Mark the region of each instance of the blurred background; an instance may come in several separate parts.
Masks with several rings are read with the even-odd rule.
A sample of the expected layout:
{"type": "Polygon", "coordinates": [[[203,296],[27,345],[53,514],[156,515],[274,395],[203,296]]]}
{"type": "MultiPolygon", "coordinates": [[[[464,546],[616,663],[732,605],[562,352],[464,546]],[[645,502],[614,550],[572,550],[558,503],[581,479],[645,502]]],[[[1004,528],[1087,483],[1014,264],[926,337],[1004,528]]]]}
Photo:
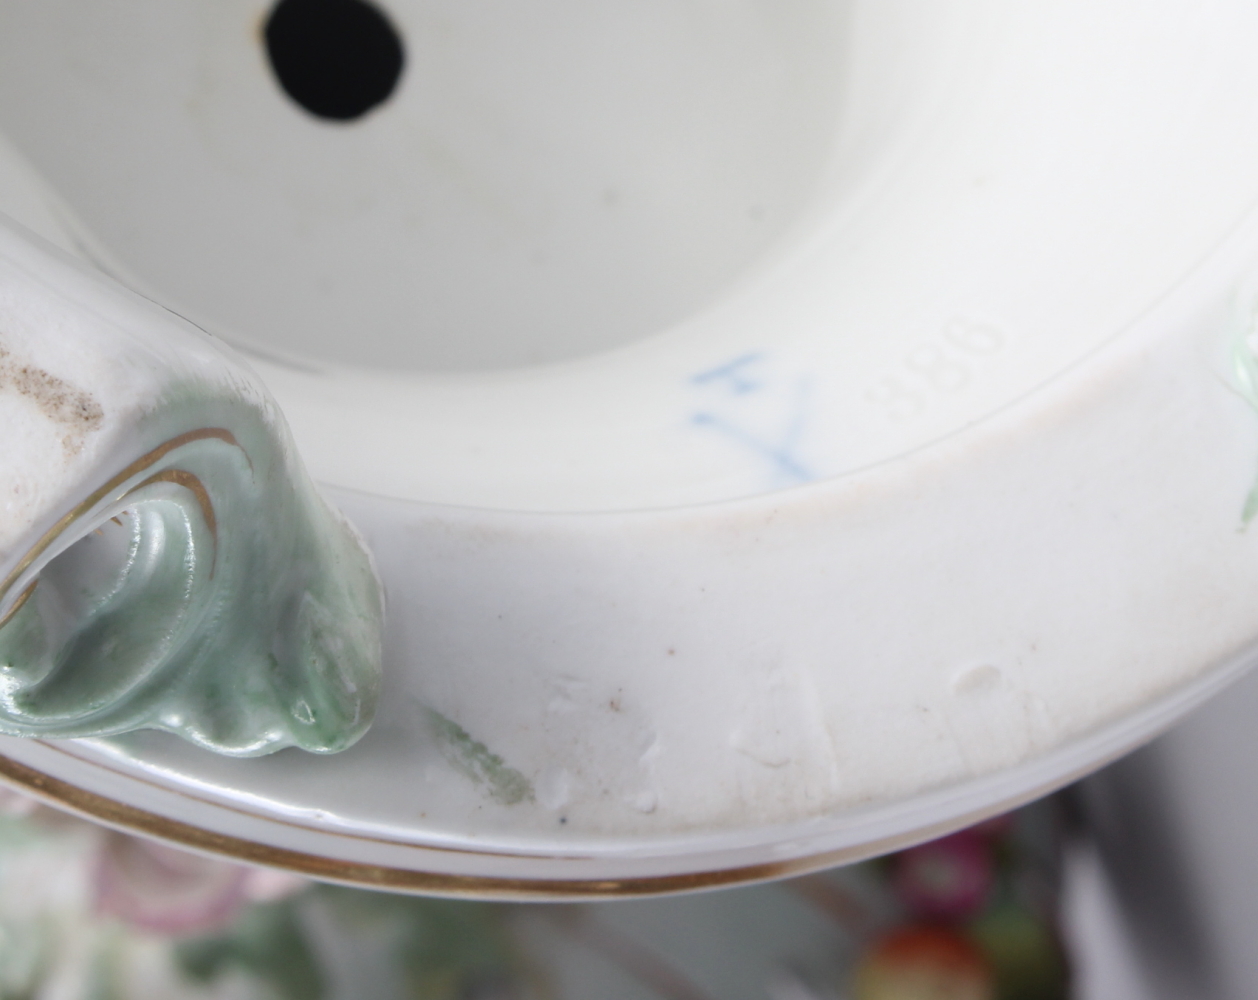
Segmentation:
{"type": "Polygon", "coordinates": [[[6,791],[0,821],[0,996],[7,1000],[145,1000],[151,998],[273,998],[277,1000],[533,1000],[594,997],[613,1000],[1145,1000],[1158,996],[1218,996],[1217,969],[1192,910],[1167,819],[1143,815],[1163,764],[1198,730],[1214,728],[1202,718],[1087,781],[1011,814],[887,857],[777,883],[677,897],[594,903],[522,904],[419,898],[316,883],[287,873],[242,867],[104,829],[6,791]]]}
{"type": "Polygon", "coordinates": [[[1084,994],[1071,987],[1075,945],[1063,920],[1077,853],[1069,797],[1058,797],[889,857],[779,883],[672,898],[581,904],[512,904],[418,898],[315,883],[283,873],[245,868],[104,830],[8,793],[0,829],[0,994],[7,998],[217,998],[490,1000],[599,997],[608,1000],[807,1000],[846,997],[874,1000],[1062,999],[1084,994]]]}
{"type": "Polygon", "coordinates": [[[1247,748],[1258,709],[1258,677],[1252,675],[1152,744],[1049,798],[953,835],[890,856],[778,883],[674,897],[593,903],[522,904],[419,898],[316,883],[287,873],[242,867],[107,830],[10,791],[0,791],[0,998],[6,1000],[146,1000],[150,998],[274,998],[278,1000],[569,1000],[1187,1000],[1255,997],[1258,961],[1252,942],[1258,917],[1253,766],[1247,748]]]}

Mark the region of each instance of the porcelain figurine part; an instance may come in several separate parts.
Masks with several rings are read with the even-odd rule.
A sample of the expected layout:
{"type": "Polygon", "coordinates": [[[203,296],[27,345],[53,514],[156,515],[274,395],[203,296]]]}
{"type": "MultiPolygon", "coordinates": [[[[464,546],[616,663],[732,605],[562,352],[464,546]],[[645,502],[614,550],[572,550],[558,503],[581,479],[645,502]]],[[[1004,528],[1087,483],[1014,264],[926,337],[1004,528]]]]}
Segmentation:
{"type": "Polygon", "coordinates": [[[8,731],[70,735],[152,725],[240,754],[295,741],[317,750],[343,744],[369,709],[378,599],[365,559],[310,490],[260,384],[182,322],[108,283],[107,274],[241,349],[277,403],[314,481],[364,536],[389,597],[380,706],[370,733],[347,753],[232,759],[150,730],[74,742],[0,737],[0,774],[121,826],[319,877],[431,892],[554,895],[664,891],[762,878],[891,850],[1052,790],[1167,727],[1258,660],[1258,528],[1248,519],[1258,457],[1257,375],[1235,351],[1238,314],[1248,335],[1258,266],[1258,4],[1146,5],[1138,20],[1121,0],[1017,5],[999,0],[586,4],[549,0],[494,8],[453,0],[377,0],[406,45],[406,68],[392,97],[352,123],[315,119],[279,87],[263,36],[270,0],[0,1],[0,130],[34,169],[0,166],[0,208],[101,269],[89,274],[43,250],[0,239],[0,344],[6,353],[0,569],[8,731]],[[135,601],[127,656],[96,638],[135,601]]]}
{"type": "Polygon", "coordinates": [[[0,424],[6,431],[0,462],[4,492],[0,526],[0,733],[47,737],[101,736],[143,729],[166,730],[222,755],[253,756],[292,746],[326,754],[352,745],[371,724],[380,680],[382,593],[368,554],[345,519],[320,497],[295,454],[283,418],[257,379],[207,336],[171,314],[64,256],[30,233],[7,224],[0,227],[0,424]]]}

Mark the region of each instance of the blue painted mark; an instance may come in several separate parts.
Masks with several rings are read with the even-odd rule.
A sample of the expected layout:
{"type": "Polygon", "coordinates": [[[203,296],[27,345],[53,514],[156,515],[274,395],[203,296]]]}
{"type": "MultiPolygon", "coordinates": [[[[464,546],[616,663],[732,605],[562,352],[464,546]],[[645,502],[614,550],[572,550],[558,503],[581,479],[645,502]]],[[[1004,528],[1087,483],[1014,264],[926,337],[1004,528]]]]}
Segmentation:
{"type": "Polygon", "coordinates": [[[780,475],[789,481],[800,483],[812,481],[815,477],[792,453],[793,442],[788,441],[777,445],[759,438],[713,414],[707,413],[695,413],[691,420],[698,426],[709,427],[723,434],[729,438],[766,458],[773,464],[780,475]]]}
{"type": "Polygon", "coordinates": [[[771,465],[773,487],[811,482],[815,477],[797,453],[804,432],[808,410],[808,383],[806,379],[794,380],[793,392],[782,392],[782,381],[764,373],[761,363],[767,360],[763,353],[749,353],[722,365],[693,376],[691,380],[696,385],[718,388],[728,394],[720,404],[715,401],[691,415],[693,425],[711,430],[771,465]]]}
{"type": "Polygon", "coordinates": [[[697,384],[724,384],[735,394],[739,395],[756,391],[764,387],[764,382],[748,375],[745,369],[765,359],[762,353],[750,353],[718,367],[693,376],[691,381],[697,384]]]}

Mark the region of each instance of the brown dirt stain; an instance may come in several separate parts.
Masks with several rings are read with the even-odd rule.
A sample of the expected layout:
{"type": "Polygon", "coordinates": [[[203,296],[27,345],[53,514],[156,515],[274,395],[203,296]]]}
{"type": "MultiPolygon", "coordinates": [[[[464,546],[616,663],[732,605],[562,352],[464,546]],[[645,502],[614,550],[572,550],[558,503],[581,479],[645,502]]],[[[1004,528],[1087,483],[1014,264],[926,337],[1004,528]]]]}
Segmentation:
{"type": "Polygon", "coordinates": [[[65,432],[61,441],[68,457],[80,451],[87,435],[99,428],[104,418],[104,410],[91,394],[40,368],[22,363],[12,357],[8,350],[0,345],[0,391],[11,390],[29,399],[47,418],[63,427],[65,432]]]}

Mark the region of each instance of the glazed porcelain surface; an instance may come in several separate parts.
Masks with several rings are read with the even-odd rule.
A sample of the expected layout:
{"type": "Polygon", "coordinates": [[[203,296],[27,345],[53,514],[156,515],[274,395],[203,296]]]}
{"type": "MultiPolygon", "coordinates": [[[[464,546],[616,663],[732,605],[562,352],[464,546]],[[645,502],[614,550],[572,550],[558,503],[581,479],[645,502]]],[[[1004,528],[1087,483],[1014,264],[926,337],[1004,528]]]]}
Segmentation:
{"type": "Polygon", "coordinates": [[[361,736],[372,718],[379,686],[382,606],[379,582],[356,534],[318,495],[297,462],[282,421],[256,380],[218,352],[207,339],[169,314],[56,253],[29,233],[6,227],[0,231],[0,402],[4,406],[6,503],[0,527],[0,733],[32,737],[102,736],[142,729],[164,730],[218,753],[248,756],[292,746],[323,752],[343,749],[361,736]]]}
{"type": "MultiPolygon", "coordinates": [[[[304,113],[276,85],[261,41],[262,1],[133,3],[123,12],[73,0],[0,4],[0,126],[14,146],[0,162],[5,208],[21,222],[237,348],[275,399],[316,482],[367,543],[387,593],[380,706],[370,732],[343,754],[231,759],[156,731],[69,742],[4,740],[5,775],[103,819],[201,847],[345,880],[451,893],[611,894],[760,878],[892,848],[1027,799],[1106,761],[1163,728],[1247,667],[1257,633],[1258,539],[1248,528],[1258,456],[1251,333],[1258,296],[1258,66],[1248,50],[1258,13],[1244,2],[1003,4],[988,0],[633,5],[540,3],[502,18],[483,4],[401,0],[385,5],[407,45],[407,68],[393,97],[356,122],[331,124],[304,113]]],[[[13,261],[39,258],[13,237],[13,261]]],[[[256,500],[259,526],[276,501],[256,500]]]]}

